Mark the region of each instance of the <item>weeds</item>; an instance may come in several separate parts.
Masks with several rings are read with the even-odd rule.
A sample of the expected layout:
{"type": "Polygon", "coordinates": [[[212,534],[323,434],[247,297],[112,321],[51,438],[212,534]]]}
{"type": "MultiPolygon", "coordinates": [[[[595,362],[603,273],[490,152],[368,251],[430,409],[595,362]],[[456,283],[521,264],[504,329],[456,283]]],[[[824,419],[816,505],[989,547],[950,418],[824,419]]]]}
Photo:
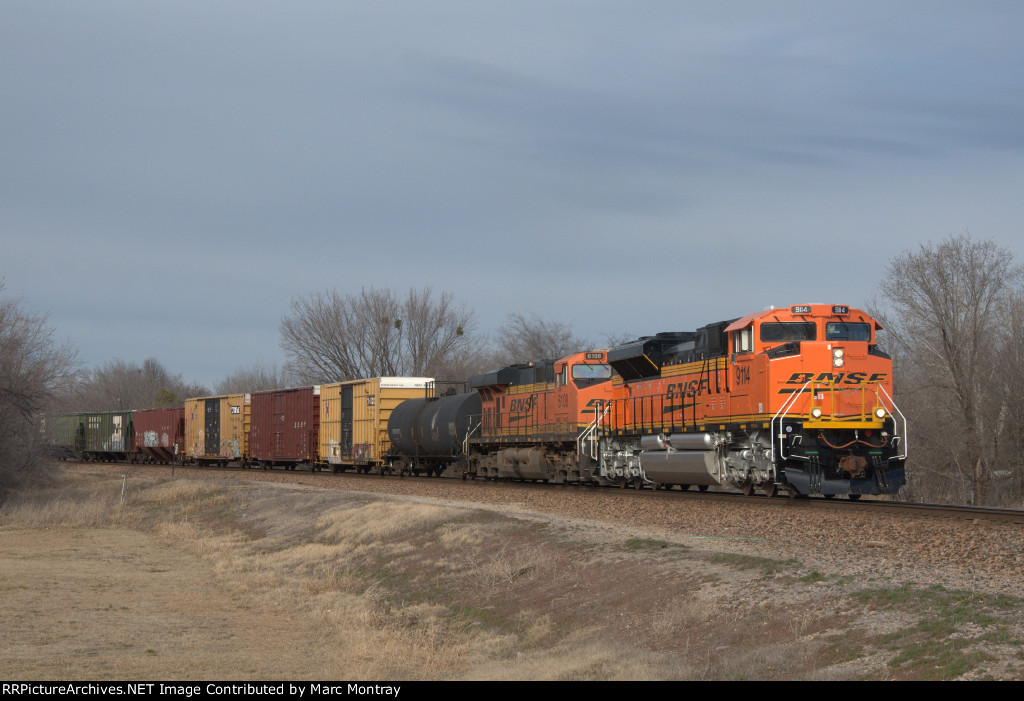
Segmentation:
{"type": "Polygon", "coordinates": [[[1013,597],[979,594],[957,590],[948,590],[941,586],[916,587],[910,583],[898,587],[854,592],[852,598],[872,608],[893,609],[919,617],[916,622],[893,633],[876,637],[875,643],[893,652],[888,664],[897,671],[902,678],[928,680],[956,679],[994,658],[978,646],[985,643],[1002,647],[1020,647],[1023,643],[1013,635],[1002,621],[1003,615],[1019,610],[1021,601],[1013,597]]]}

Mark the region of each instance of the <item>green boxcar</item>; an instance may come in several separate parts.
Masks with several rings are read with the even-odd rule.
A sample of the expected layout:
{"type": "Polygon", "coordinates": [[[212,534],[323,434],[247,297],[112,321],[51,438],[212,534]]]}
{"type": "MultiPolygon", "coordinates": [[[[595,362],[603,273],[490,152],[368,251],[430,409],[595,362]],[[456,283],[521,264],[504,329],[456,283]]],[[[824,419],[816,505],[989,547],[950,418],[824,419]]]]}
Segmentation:
{"type": "Polygon", "coordinates": [[[89,412],[83,414],[85,443],[82,456],[88,460],[126,460],[134,453],[134,435],[132,429],[132,411],[111,411],[109,412],[89,412]]]}
{"type": "Polygon", "coordinates": [[[79,413],[70,413],[52,415],[45,417],[43,423],[43,434],[47,445],[54,459],[77,459],[81,457],[85,448],[85,414],[79,413]]]}

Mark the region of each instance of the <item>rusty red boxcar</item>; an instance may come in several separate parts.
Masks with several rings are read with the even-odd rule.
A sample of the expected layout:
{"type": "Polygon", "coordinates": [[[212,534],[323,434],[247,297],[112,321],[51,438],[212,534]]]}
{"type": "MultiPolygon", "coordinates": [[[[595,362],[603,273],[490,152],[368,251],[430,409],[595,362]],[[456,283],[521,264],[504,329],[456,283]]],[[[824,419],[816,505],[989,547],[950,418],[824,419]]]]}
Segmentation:
{"type": "Polygon", "coordinates": [[[182,459],[184,451],[184,407],[164,408],[134,411],[133,428],[135,439],[135,445],[141,459],[148,459],[153,462],[166,463],[177,462],[182,459]]]}
{"type": "Polygon", "coordinates": [[[319,442],[320,408],[320,386],[305,387],[255,392],[251,395],[251,418],[249,444],[250,463],[266,466],[281,465],[293,470],[296,465],[307,463],[312,466],[317,462],[319,442]]]}

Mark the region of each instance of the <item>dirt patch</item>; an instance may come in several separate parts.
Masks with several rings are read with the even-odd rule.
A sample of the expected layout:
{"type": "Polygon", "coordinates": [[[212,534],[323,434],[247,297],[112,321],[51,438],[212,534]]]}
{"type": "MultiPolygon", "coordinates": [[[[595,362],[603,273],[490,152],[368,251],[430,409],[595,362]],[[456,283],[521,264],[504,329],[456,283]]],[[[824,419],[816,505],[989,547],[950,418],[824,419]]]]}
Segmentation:
{"type": "Polygon", "coordinates": [[[5,679],[275,679],[313,675],[317,671],[308,658],[308,641],[301,623],[283,612],[253,609],[219,580],[212,568],[197,557],[164,544],[152,535],[119,528],[67,529],[4,529],[0,538],[0,626],[5,632],[5,643],[0,649],[0,663],[5,679]]]}

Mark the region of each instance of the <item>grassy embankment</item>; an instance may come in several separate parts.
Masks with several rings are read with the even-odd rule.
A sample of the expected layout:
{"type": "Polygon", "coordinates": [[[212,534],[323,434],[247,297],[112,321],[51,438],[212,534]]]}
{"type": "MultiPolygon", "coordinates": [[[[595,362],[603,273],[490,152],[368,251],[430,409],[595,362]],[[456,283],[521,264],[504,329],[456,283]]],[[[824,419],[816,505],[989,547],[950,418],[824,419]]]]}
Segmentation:
{"type": "Polygon", "coordinates": [[[962,675],[1009,677],[1023,668],[1019,601],[889,583],[835,582],[821,595],[829,578],[794,561],[698,552],[678,543],[624,538],[619,544],[597,546],[580,534],[486,512],[316,489],[148,477],[129,477],[123,503],[120,478],[69,474],[57,486],[15,496],[0,508],[0,627],[8,632],[0,660],[5,679],[199,678],[274,679],[597,679],[952,678],[962,675]],[[778,598],[750,599],[736,594],[752,587],[777,591],[778,598]]]}

